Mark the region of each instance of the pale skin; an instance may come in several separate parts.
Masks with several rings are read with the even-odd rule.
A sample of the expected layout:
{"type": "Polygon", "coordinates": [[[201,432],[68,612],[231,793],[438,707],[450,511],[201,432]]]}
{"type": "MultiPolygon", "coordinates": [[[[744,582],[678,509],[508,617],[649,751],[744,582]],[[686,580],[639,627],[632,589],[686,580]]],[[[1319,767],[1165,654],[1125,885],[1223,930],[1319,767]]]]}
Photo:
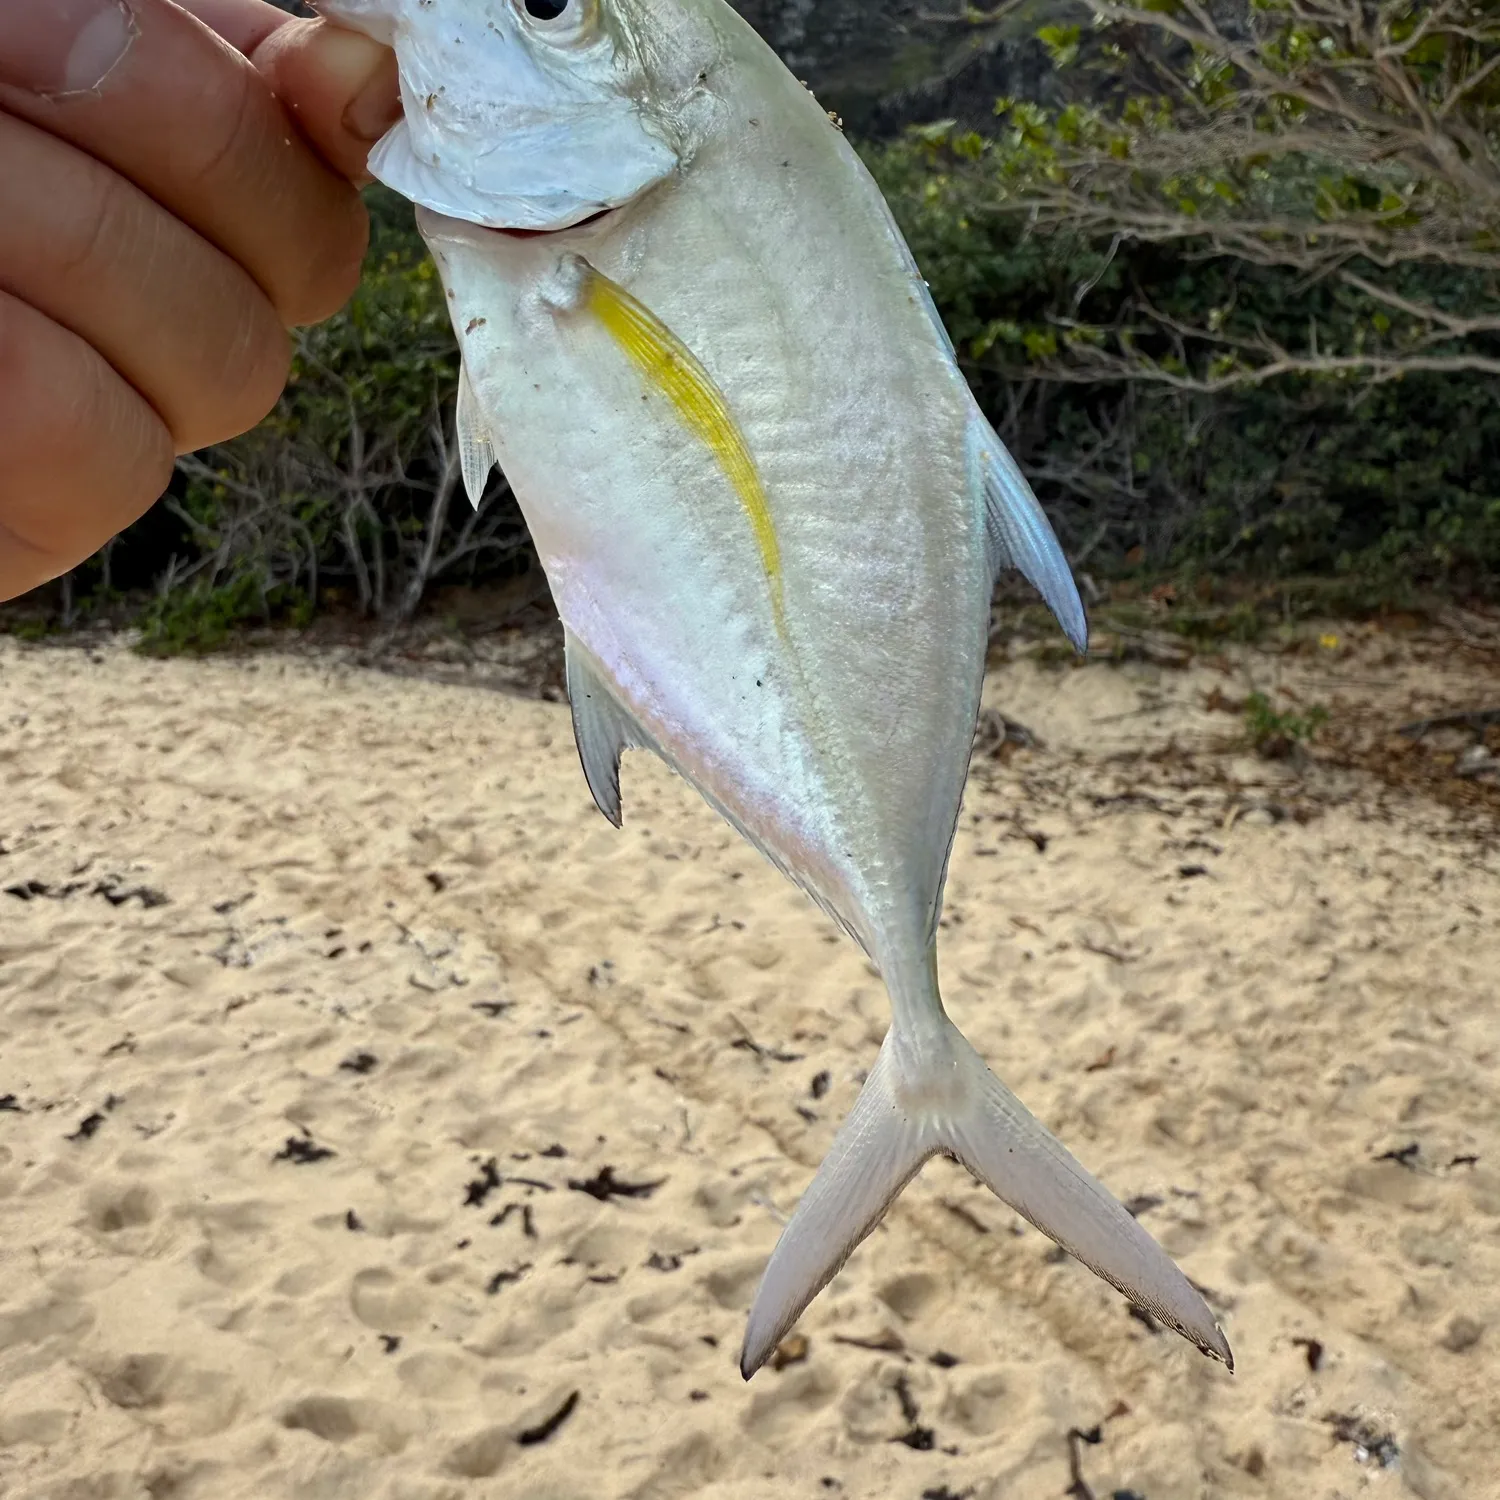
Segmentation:
{"type": "Polygon", "coordinates": [[[368,228],[358,194],[367,152],[400,110],[393,57],[372,41],[321,22],[295,21],[259,0],[29,0],[0,6],[0,381],[0,600],[19,595],[78,564],[147,509],[167,485],[175,455],[230,438],[259,422],[280,395],[291,359],[288,329],[331,316],[355,289],[368,228]]]}

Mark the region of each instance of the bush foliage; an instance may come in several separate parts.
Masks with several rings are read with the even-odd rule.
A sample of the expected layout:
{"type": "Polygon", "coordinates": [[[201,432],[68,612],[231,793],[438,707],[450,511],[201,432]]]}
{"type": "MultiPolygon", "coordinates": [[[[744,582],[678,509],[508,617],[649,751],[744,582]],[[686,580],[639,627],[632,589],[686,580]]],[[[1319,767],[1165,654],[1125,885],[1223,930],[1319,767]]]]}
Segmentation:
{"type": "MultiPolygon", "coordinates": [[[[1196,0],[1090,1],[1039,31],[1073,100],[1051,108],[1002,99],[997,130],[985,139],[938,123],[875,158],[984,399],[1060,518],[1075,550],[1107,563],[1138,548],[1154,566],[1356,574],[1371,582],[1493,586],[1500,555],[1500,11],[1472,0],[1258,0],[1210,8],[1196,0]]],[[[994,24],[999,12],[972,14],[974,25],[994,24]]]]}
{"type": "MultiPolygon", "coordinates": [[[[1479,593],[1500,581],[1500,16],[1472,0],[1260,0],[1211,12],[1194,0],[1084,1],[1039,30],[1071,103],[998,102],[995,131],[980,137],[942,121],[864,151],[911,242],[982,403],[1038,488],[1076,565],[1102,579],[1131,569],[1270,578],[1315,575],[1354,582],[1365,597],[1428,586],[1479,593]]],[[[392,622],[410,618],[435,582],[495,580],[527,565],[525,528],[499,477],[479,517],[463,501],[451,415],[458,363],[439,284],[404,207],[375,190],[372,249],[363,287],[344,314],[300,336],[293,379],[272,417],[247,437],[183,461],[164,503],[63,586],[64,617],[147,589],[146,639],[166,649],[211,648],[247,619],[302,621],[331,601],[392,622]]],[[[1023,0],[968,18],[992,27],[1023,0]]]]}
{"type": "Polygon", "coordinates": [[[244,437],[180,461],[171,489],[156,509],[74,576],[66,603],[74,614],[151,591],[139,616],[146,646],[169,650],[213,649],[243,625],[256,622],[301,624],[326,605],[343,606],[394,624],[410,618],[435,582],[474,583],[509,577],[527,565],[529,545],[524,525],[498,474],[482,512],[475,514],[464,495],[452,421],[459,362],[440,282],[403,203],[379,189],[371,191],[372,241],[362,286],[346,309],[326,324],[299,332],[290,383],[272,415],[244,437]]]}
{"type": "MultiPolygon", "coordinates": [[[[1359,371],[1307,369],[1245,381],[1214,381],[1222,349],[1193,330],[1349,347],[1370,336],[1370,310],[1345,287],[1285,267],[1261,267],[1192,239],[1157,245],[1058,227],[1040,232],[996,194],[989,148],[927,134],[874,154],[872,161],[934,292],[982,404],[1031,477],[1076,563],[1111,574],[1129,559],[1152,567],[1273,576],[1359,573],[1372,585],[1389,587],[1402,580],[1463,588],[1492,586],[1500,570],[1500,378],[1467,372],[1404,371],[1377,381],[1359,371]],[[1106,345],[1126,353],[1106,362],[1106,345]]],[[[1405,288],[1462,311],[1494,305],[1494,286],[1475,273],[1437,266],[1408,274],[1405,288]]]]}

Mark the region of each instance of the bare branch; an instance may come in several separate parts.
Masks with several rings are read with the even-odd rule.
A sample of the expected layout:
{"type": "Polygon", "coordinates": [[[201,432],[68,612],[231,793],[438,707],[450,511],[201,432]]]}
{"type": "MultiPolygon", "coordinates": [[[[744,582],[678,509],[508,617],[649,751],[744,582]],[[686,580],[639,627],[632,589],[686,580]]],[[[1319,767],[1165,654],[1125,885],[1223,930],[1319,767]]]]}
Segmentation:
{"type": "Polygon", "coordinates": [[[1343,271],[1339,278],[1369,297],[1419,320],[1439,324],[1448,336],[1464,338],[1481,333],[1500,333],[1500,315],[1475,318],[1455,316],[1432,304],[1415,302],[1350,271],[1343,271]]]}

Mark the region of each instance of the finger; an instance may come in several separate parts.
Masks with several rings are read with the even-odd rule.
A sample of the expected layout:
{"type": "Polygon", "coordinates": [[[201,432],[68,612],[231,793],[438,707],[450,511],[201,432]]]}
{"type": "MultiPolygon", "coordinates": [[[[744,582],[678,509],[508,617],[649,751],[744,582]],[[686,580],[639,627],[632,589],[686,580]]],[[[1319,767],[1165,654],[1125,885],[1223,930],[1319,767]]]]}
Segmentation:
{"type": "Polygon", "coordinates": [[[402,115],[395,52],[361,34],[323,21],[292,22],[274,31],[252,54],[256,67],[265,75],[304,135],[333,168],[356,184],[368,181],[367,161],[371,148],[402,115]]]}
{"type": "Polygon", "coordinates": [[[25,123],[0,114],[0,247],[0,285],[89,342],[159,412],[181,453],[221,441],[253,426],[275,405],[289,367],[289,340],[270,302],[241,268],[132,185],[91,157],[25,123]]]}
{"type": "Polygon", "coordinates": [[[179,6],[196,17],[243,55],[249,57],[275,30],[289,23],[290,18],[287,12],[262,0],[175,0],[179,6]]]}
{"type": "Polygon", "coordinates": [[[0,599],[14,597],[78,564],[150,507],[166,487],[173,463],[170,435],[146,402],[85,342],[16,297],[0,292],[0,599]]]}
{"type": "Polygon", "coordinates": [[[269,82],[307,140],[329,165],[356,185],[368,180],[366,164],[371,147],[400,118],[401,106],[395,53],[361,34],[321,21],[295,21],[263,0],[177,0],[184,7],[252,61],[269,82]]]}
{"type": "Polygon", "coordinates": [[[190,15],[164,0],[131,0],[128,31],[118,32],[125,49],[110,62],[108,28],[122,13],[123,0],[51,0],[45,5],[7,2],[0,6],[0,77],[14,78],[16,63],[49,53],[65,59],[61,79],[35,80],[30,89],[0,84],[0,107],[48,130],[111,166],[247,269],[288,324],[315,321],[337,309],[356,285],[366,237],[364,212],[350,184],[329,168],[293,129],[270,89],[250,63],[190,15]],[[96,88],[82,81],[83,62],[104,67],[96,88]]]}

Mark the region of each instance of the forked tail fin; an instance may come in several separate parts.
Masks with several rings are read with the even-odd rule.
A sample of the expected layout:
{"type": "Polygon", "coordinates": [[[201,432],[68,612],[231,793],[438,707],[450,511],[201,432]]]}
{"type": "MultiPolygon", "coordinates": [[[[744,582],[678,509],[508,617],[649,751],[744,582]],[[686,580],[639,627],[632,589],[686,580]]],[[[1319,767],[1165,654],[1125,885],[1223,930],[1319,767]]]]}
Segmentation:
{"type": "Polygon", "coordinates": [[[1150,1235],[1005,1088],[958,1030],[945,1020],[941,1031],[914,1048],[891,1031],[852,1110],[775,1248],[751,1308],[740,1368],[746,1380],[762,1365],[808,1304],[839,1269],[929,1157],[941,1151],[952,1155],[1001,1199],[1139,1306],[1233,1370],[1231,1348],[1201,1296],[1150,1235]]]}

